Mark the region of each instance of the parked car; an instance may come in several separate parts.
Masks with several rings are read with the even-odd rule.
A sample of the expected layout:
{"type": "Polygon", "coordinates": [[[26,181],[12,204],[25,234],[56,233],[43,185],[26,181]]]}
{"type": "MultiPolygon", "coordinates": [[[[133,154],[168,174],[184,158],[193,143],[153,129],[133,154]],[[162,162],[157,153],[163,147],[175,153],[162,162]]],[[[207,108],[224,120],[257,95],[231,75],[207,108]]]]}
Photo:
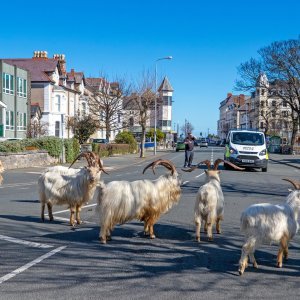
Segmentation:
{"type": "Polygon", "coordinates": [[[185,146],[184,142],[180,141],[179,140],[176,144],[176,152],[180,151],[181,150],[185,150],[185,146]]]}
{"type": "Polygon", "coordinates": [[[107,139],[99,138],[94,138],[96,139],[92,139],[92,143],[105,144],[107,144],[107,142],[108,144],[107,139]]]}
{"type": "Polygon", "coordinates": [[[200,139],[199,147],[201,148],[202,147],[206,147],[207,148],[208,147],[208,143],[206,138],[201,138],[203,139],[200,139]]]}

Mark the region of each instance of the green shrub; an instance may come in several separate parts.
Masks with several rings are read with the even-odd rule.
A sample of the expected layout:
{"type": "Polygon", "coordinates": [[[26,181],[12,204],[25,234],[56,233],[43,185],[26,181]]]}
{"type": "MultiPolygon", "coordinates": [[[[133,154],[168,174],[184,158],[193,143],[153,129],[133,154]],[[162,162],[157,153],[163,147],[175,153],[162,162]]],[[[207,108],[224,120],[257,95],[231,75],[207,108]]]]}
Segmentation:
{"type": "Polygon", "coordinates": [[[122,132],[118,133],[115,139],[115,142],[118,144],[128,144],[129,146],[129,153],[133,153],[136,151],[137,147],[137,143],[132,133],[124,131],[125,132],[122,132]]]}
{"type": "Polygon", "coordinates": [[[15,153],[17,152],[21,152],[25,151],[25,145],[23,145],[21,141],[5,141],[0,143],[0,152],[11,152],[15,153]]]}
{"type": "Polygon", "coordinates": [[[72,139],[65,139],[64,142],[65,150],[65,154],[66,162],[71,163],[69,162],[73,162],[75,158],[79,155],[80,150],[80,146],[78,140],[74,138],[72,139]]]}

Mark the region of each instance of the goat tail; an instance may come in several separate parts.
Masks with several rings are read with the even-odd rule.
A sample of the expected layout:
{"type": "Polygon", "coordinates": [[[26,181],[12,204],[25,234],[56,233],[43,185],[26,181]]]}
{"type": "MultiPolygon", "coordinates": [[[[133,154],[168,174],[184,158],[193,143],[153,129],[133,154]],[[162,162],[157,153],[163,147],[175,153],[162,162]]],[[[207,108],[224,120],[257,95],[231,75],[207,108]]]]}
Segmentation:
{"type": "Polygon", "coordinates": [[[240,220],[240,228],[241,232],[245,232],[249,227],[253,227],[254,224],[251,221],[247,215],[248,214],[242,213],[240,220]]]}
{"type": "Polygon", "coordinates": [[[101,181],[97,186],[97,194],[96,198],[97,200],[97,204],[100,205],[102,201],[103,197],[104,194],[106,190],[106,186],[104,182],[101,181]]]}

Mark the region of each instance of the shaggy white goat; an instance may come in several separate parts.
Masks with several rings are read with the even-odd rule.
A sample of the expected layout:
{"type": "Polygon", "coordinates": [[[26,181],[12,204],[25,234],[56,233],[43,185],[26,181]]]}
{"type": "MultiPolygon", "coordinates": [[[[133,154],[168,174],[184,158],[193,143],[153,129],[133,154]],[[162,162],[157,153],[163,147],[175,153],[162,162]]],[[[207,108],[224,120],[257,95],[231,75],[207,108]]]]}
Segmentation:
{"type": "Polygon", "coordinates": [[[82,205],[90,200],[93,196],[97,185],[100,179],[101,171],[105,171],[98,156],[91,152],[83,152],[73,162],[70,167],[75,163],[75,161],[81,157],[85,157],[88,162],[88,167],[77,169],[72,169],[61,166],[52,167],[47,169],[39,178],[38,183],[41,206],[41,218],[44,222],[44,214],[45,206],[47,203],[49,218],[51,222],[53,219],[52,206],[56,204],[59,205],[68,205],[70,209],[70,225],[74,226],[76,224],[74,223],[81,224],[80,213],[82,205]],[[74,218],[75,213],[76,214],[76,223],[74,218]]]}
{"type": "Polygon", "coordinates": [[[224,209],[224,198],[222,190],[220,183],[220,179],[218,167],[221,162],[228,164],[234,168],[239,170],[243,170],[243,168],[240,168],[233,164],[227,161],[221,159],[217,159],[214,163],[213,169],[211,169],[211,164],[209,160],[206,160],[201,162],[195,166],[187,170],[181,169],[186,172],[190,172],[198,168],[199,165],[203,164],[207,165],[208,170],[205,170],[206,178],[207,183],[200,187],[197,194],[195,203],[194,212],[194,219],[196,226],[196,240],[200,243],[200,234],[201,224],[204,220],[204,229],[208,236],[208,240],[211,241],[213,240],[212,228],[215,223],[216,225],[216,230],[219,235],[221,232],[220,221],[224,220],[223,219],[224,209]]]}
{"type": "Polygon", "coordinates": [[[298,228],[298,224],[297,220],[300,209],[300,183],[294,181],[289,179],[283,179],[292,183],[296,190],[292,191],[287,197],[286,203],[281,205],[274,205],[266,203],[250,205],[241,215],[241,231],[245,234],[246,241],[242,248],[241,257],[239,263],[239,274],[242,275],[248,265],[248,257],[255,268],[258,268],[254,255],[255,250],[260,244],[265,243],[269,244],[273,242],[279,242],[280,245],[277,257],[277,267],[282,268],[283,255],[286,260],[288,257],[288,244],[297,232],[298,228]]]}
{"type": "Polygon", "coordinates": [[[157,165],[162,165],[171,171],[171,174],[162,175],[156,181],[146,180],[139,180],[131,182],[125,181],[113,181],[105,185],[104,183],[97,187],[98,192],[97,199],[98,203],[96,211],[99,213],[100,227],[99,238],[103,244],[107,241],[111,239],[111,232],[116,224],[122,224],[133,219],[137,219],[144,222],[144,234],[149,234],[151,239],[155,238],[153,226],[159,218],[161,214],[165,213],[170,210],[173,205],[179,201],[181,191],[180,187],[181,181],[176,170],[174,165],[169,161],[160,159],[153,162],[144,168],[143,173],[151,166],[153,171],[157,165]]]}
{"type": "Polygon", "coordinates": [[[2,184],[3,178],[1,174],[3,171],[4,173],[4,168],[1,161],[0,162],[0,186],[2,184]]]}

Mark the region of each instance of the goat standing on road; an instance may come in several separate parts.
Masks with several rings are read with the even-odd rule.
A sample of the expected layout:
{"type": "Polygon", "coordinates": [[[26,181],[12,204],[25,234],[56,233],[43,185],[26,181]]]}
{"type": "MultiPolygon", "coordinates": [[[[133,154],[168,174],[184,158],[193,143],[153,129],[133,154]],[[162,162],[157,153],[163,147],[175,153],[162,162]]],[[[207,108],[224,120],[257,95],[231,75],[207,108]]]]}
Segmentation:
{"type": "Polygon", "coordinates": [[[217,159],[214,163],[213,169],[211,169],[211,164],[209,160],[202,161],[193,167],[188,170],[181,169],[186,172],[190,172],[198,168],[199,165],[204,164],[207,166],[208,170],[205,170],[206,178],[207,183],[200,187],[197,194],[196,199],[194,210],[194,219],[196,226],[196,240],[200,243],[200,234],[201,224],[204,220],[204,229],[208,236],[208,240],[211,241],[213,240],[212,228],[215,223],[216,225],[216,230],[219,235],[221,232],[221,227],[219,222],[223,220],[224,208],[224,198],[222,190],[220,183],[220,179],[218,167],[221,162],[228,164],[234,168],[240,170],[245,170],[227,161],[221,159],[217,159]]]}
{"type": "Polygon", "coordinates": [[[44,222],[44,214],[45,206],[47,203],[49,218],[51,222],[53,219],[52,207],[54,204],[59,205],[67,204],[70,209],[70,225],[81,224],[80,215],[81,208],[83,204],[88,202],[93,196],[97,185],[99,183],[101,172],[104,171],[102,163],[99,157],[95,154],[91,152],[83,152],[73,162],[69,168],[63,166],[57,166],[48,168],[39,178],[38,183],[41,206],[41,218],[44,222]],[[88,163],[88,167],[86,167],[75,169],[70,168],[79,157],[85,157],[88,163]],[[74,217],[76,213],[76,223],[74,217]]]}
{"type": "Polygon", "coordinates": [[[144,234],[149,235],[151,239],[155,238],[153,226],[159,218],[161,214],[165,213],[170,210],[173,205],[179,201],[181,191],[180,187],[181,181],[178,177],[175,167],[170,161],[159,159],[146,166],[143,171],[143,173],[151,166],[154,173],[155,166],[161,165],[171,171],[171,174],[161,175],[156,181],[146,180],[137,180],[132,182],[126,181],[113,181],[105,185],[103,182],[97,189],[97,206],[96,210],[99,214],[100,227],[99,238],[103,244],[107,241],[111,239],[111,232],[116,224],[122,224],[131,220],[136,219],[144,222],[144,234]]]}
{"type": "Polygon", "coordinates": [[[285,204],[279,205],[275,205],[267,203],[255,204],[248,207],[241,215],[241,231],[244,233],[246,241],[242,248],[242,252],[239,264],[239,275],[243,274],[248,265],[248,256],[254,268],[258,268],[258,266],[254,256],[255,249],[262,243],[269,244],[273,242],[279,242],[280,245],[277,257],[277,267],[282,268],[283,255],[286,260],[288,257],[288,246],[289,242],[296,234],[299,226],[297,221],[300,210],[300,183],[289,179],[282,179],[291,182],[295,188],[287,197],[285,204]]]}

